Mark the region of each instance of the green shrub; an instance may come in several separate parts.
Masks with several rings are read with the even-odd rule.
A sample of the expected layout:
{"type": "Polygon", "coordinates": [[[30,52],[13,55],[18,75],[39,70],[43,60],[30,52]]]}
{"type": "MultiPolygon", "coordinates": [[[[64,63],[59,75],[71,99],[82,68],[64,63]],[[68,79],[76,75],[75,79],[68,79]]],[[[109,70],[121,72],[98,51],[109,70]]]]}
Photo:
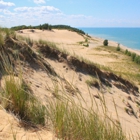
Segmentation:
{"type": "Polygon", "coordinates": [[[106,38],[103,42],[104,47],[105,46],[108,46],[108,40],[106,38]]]}
{"type": "Polygon", "coordinates": [[[119,45],[116,49],[116,51],[120,51],[121,49],[119,45]]]}
{"type": "Polygon", "coordinates": [[[134,60],[134,62],[137,62],[135,63],[140,64],[140,56],[136,56],[134,60]]]}
{"type": "Polygon", "coordinates": [[[128,51],[126,48],[125,53],[127,56],[128,51]]]}
{"type": "Polygon", "coordinates": [[[87,43],[86,44],[82,44],[84,45],[82,46],[89,47],[89,44],[87,43]]]}
{"type": "Polygon", "coordinates": [[[136,53],[132,53],[131,55],[132,59],[132,61],[134,61],[136,56],[136,53]]]}
{"type": "Polygon", "coordinates": [[[131,56],[131,52],[126,49],[125,52],[126,55],[131,56]]]}
{"type": "Polygon", "coordinates": [[[131,56],[131,52],[129,50],[127,54],[129,56],[131,56]]]}
{"type": "Polygon", "coordinates": [[[86,37],[85,42],[88,43],[88,39],[86,37]]]}

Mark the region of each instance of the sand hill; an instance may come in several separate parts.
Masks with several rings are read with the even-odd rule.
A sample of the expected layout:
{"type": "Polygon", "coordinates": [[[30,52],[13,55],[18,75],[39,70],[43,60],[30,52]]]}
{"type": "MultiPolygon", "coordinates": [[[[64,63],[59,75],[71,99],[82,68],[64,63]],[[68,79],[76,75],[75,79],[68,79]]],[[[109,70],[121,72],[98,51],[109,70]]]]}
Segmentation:
{"type": "MultiPolygon", "coordinates": [[[[35,30],[32,32],[28,29],[23,31],[23,33],[16,32],[18,39],[9,39],[4,46],[6,51],[11,54],[17,50],[19,50],[20,54],[19,56],[21,61],[20,68],[19,64],[12,59],[11,60],[14,64],[16,68],[16,75],[18,75],[21,67],[22,71],[22,75],[25,82],[29,84],[34,96],[38,98],[41,103],[46,104],[48,99],[53,99],[57,96],[55,91],[62,92],[63,90],[75,100],[77,100],[76,94],[80,93],[89,107],[90,107],[92,103],[89,94],[94,97],[95,101],[94,105],[96,109],[96,102],[98,105],[98,109],[102,111],[101,98],[99,98],[103,96],[106,103],[107,108],[109,116],[113,119],[114,123],[118,121],[116,109],[123,129],[127,134],[132,132],[135,136],[137,132],[140,132],[140,109],[139,105],[140,101],[139,90],[139,81],[136,77],[139,71],[139,67],[135,63],[130,61],[130,58],[121,52],[117,52],[116,48],[118,44],[115,42],[109,41],[109,47],[103,47],[102,44],[103,40],[98,38],[79,35],[77,33],[65,30],[54,30],[50,31],[44,30],[35,30]],[[45,41],[50,42],[54,42],[50,45],[45,45],[45,41]],[[36,44],[35,41],[41,42],[36,44]],[[14,46],[16,44],[14,48],[8,46],[14,46]],[[114,106],[115,101],[116,110],[114,106]],[[26,43],[27,39],[29,44],[26,43]]],[[[19,120],[12,114],[7,113],[4,109],[1,109],[0,122],[1,126],[0,135],[0,139],[12,139],[15,134],[17,139],[36,139],[51,140],[56,138],[56,134],[51,131],[47,127],[38,129],[25,129],[19,124],[19,120]]],[[[3,83],[3,75],[1,81],[1,86],[3,83]]],[[[122,45],[120,47],[125,49],[122,45]]],[[[84,107],[84,101],[83,104],[84,107]]]]}

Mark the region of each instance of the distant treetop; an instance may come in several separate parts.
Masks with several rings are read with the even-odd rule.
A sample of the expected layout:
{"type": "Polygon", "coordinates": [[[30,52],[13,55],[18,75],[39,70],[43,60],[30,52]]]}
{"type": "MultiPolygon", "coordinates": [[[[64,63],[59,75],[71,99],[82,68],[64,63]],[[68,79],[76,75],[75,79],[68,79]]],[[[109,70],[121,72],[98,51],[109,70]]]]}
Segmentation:
{"type": "Polygon", "coordinates": [[[53,25],[52,28],[55,29],[68,29],[66,30],[77,32],[77,33],[85,35],[85,32],[79,29],[66,25],[53,25]]]}
{"type": "Polygon", "coordinates": [[[77,32],[79,34],[85,35],[85,32],[79,29],[66,25],[50,25],[46,23],[44,24],[41,25],[41,24],[37,26],[30,26],[32,25],[29,26],[23,25],[12,27],[10,28],[15,30],[18,31],[16,30],[30,29],[36,29],[45,30],[60,29],[66,29],[70,31],[77,32]]]}

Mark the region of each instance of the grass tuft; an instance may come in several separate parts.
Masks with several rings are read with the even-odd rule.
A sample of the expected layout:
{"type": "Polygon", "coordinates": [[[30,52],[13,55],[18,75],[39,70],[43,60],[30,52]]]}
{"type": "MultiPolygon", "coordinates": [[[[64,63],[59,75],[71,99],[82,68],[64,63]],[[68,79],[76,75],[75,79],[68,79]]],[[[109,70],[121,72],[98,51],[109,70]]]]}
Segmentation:
{"type": "MultiPolygon", "coordinates": [[[[6,110],[14,113],[21,121],[25,121],[27,124],[36,125],[38,124],[45,125],[45,117],[46,113],[45,110],[45,106],[44,106],[41,104],[39,102],[32,94],[32,92],[30,88],[24,81],[22,77],[22,72],[21,70],[17,77],[15,77],[14,68],[10,62],[10,61],[6,56],[8,55],[4,55],[4,52],[0,54],[0,56],[2,61],[1,64],[2,78],[1,82],[2,88],[0,92],[1,98],[1,102],[3,106],[6,110]],[[5,77],[4,75],[5,73],[5,77]]],[[[18,61],[20,62],[19,59],[18,61]]]]}
{"type": "Polygon", "coordinates": [[[98,89],[99,85],[99,80],[97,78],[93,77],[91,78],[89,79],[91,80],[87,80],[85,81],[88,86],[91,87],[97,87],[98,89]]]}
{"type": "Polygon", "coordinates": [[[29,87],[22,81],[23,80],[17,77],[12,76],[14,75],[8,75],[10,76],[5,76],[5,78],[3,80],[3,92],[1,92],[1,95],[3,99],[7,99],[5,100],[3,100],[2,103],[5,109],[12,112],[22,120],[23,120],[29,123],[34,124],[40,124],[44,125],[45,123],[45,107],[38,102],[36,98],[31,95],[29,87]]]}

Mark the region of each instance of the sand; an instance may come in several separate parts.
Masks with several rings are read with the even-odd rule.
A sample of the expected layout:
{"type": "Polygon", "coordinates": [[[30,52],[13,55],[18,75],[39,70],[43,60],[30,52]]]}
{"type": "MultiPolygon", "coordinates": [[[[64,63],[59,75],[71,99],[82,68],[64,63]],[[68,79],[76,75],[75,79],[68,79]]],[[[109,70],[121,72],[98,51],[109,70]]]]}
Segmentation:
{"type": "MultiPolygon", "coordinates": [[[[97,51],[96,53],[95,49],[93,52],[93,48],[95,48],[99,46],[102,46],[103,44],[104,39],[97,37],[92,36],[91,40],[90,38],[89,41],[89,47],[85,47],[81,45],[79,45],[79,42],[84,42],[85,40],[85,38],[77,33],[66,30],[60,30],[54,29],[51,31],[43,30],[45,31],[39,30],[35,30],[35,32],[33,33],[28,29],[27,29],[22,32],[24,33],[16,33],[24,37],[28,37],[36,41],[41,39],[42,40],[49,41],[54,43],[59,47],[68,51],[69,53],[70,51],[72,55],[77,55],[85,58],[92,61],[93,59],[95,63],[98,63],[102,65],[107,65],[107,62],[111,62],[115,61],[113,60],[108,57],[105,58],[107,59],[102,59],[102,58],[100,55],[99,57],[95,54],[101,53],[103,56],[103,54],[107,55],[108,53],[104,51],[100,52],[97,51]]],[[[125,50],[127,49],[132,52],[134,52],[140,55],[140,51],[131,49],[121,44],[120,43],[120,47],[125,50]]],[[[118,45],[118,43],[114,41],[110,41],[110,39],[108,42],[110,47],[111,46],[117,47],[118,45]]]]}
{"type": "MultiPolygon", "coordinates": [[[[104,65],[110,66],[110,63],[121,62],[122,60],[118,54],[113,54],[117,56],[110,56],[110,52],[103,50],[97,50],[95,49],[102,45],[104,39],[93,37],[89,40],[89,47],[85,47],[79,44],[79,42],[85,41],[85,38],[77,33],[65,30],[55,30],[51,31],[43,30],[37,30],[33,33],[28,29],[23,31],[23,33],[18,33],[16,34],[25,37],[29,37],[36,41],[40,39],[53,42],[59,47],[64,49],[69,52],[73,55],[77,55],[99,64],[104,65]]],[[[114,98],[116,104],[119,117],[124,131],[128,133],[131,131],[135,134],[140,131],[140,118],[136,118],[136,117],[132,115],[128,115],[125,111],[126,104],[129,102],[136,112],[138,112],[135,102],[134,104],[135,96],[133,95],[129,95],[121,90],[114,86],[111,88],[107,88],[103,89],[103,91],[110,116],[115,120],[117,120],[117,117],[113,101],[114,98]],[[132,96],[131,97],[133,101],[128,100],[128,96],[132,96]]],[[[82,95],[85,100],[90,106],[91,104],[90,96],[87,96],[89,92],[93,95],[99,95],[97,94],[103,95],[97,88],[92,88],[88,89],[85,81],[90,79],[90,76],[83,73],[77,72],[69,68],[69,67],[66,63],[60,62],[45,58],[45,60],[51,64],[51,65],[60,76],[64,78],[70,83],[78,88],[82,94],[82,95]]],[[[50,91],[54,89],[54,85],[52,81],[48,75],[42,69],[38,70],[35,70],[24,65],[23,70],[23,76],[26,81],[31,87],[34,92],[34,95],[44,104],[47,98],[53,98],[52,91],[50,91]]],[[[0,138],[4,139],[5,136],[7,139],[11,139],[12,136],[11,125],[18,138],[25,137],[24,139],[33,139],[29,136],[33,136],[35,140],[36,140],[39,132],[43,140],[50,140],[54,137],[53,133],[46,130],[34,132],[26,131],[18,125],[18,121],[14,119],[14,116],[5,112],[2,110],[0,110],[2,115],[0,115],[1,119],[1,131],[0,138]],[[7,121],[9,120],[4,118],[10,118],[10,122],[7,121]],[[4,128],[7,126],[8,124],[8,128],[4,128]],[[7,135],[8,132],[8,137],[7,135]]],[[[117,47],[118,43],[117,42],[109,41],[109,45],[117,47]]],[[[99,99],[95,99],[99,105],[100,110],[101,108],[100,101],[99,99]]],[[[126,49],[127,47],[120,45],[121,48],[126,49]]],[[[135,52],[140,53],[139,51],[128,49],[135,52]]],[[[64,84],[64,88],[66,86],[64,82],[60,84],[64,84]]],[[[33,48],[36,51],[35,45],[33,48]]]]}

